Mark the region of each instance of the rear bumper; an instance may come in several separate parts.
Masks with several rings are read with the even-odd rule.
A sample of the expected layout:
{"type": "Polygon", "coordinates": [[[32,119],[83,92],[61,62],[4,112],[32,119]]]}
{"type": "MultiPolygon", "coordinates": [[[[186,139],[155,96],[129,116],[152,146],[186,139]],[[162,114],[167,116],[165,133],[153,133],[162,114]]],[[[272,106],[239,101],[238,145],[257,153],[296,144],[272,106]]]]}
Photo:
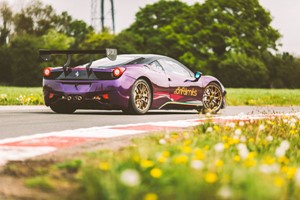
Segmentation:
{"type": "Polygon", "coordinates": [[[52,80],[43,79],[43,91],[45,104],[48,106],[58,103],[66,103],[71,104],[75,107],[79,109],[125,109],[128,107],[128,103],[130,95],[131,86],[132,86],[135,80],[127,76],[123,76],[118,79],[114,80],[52,80]]]}

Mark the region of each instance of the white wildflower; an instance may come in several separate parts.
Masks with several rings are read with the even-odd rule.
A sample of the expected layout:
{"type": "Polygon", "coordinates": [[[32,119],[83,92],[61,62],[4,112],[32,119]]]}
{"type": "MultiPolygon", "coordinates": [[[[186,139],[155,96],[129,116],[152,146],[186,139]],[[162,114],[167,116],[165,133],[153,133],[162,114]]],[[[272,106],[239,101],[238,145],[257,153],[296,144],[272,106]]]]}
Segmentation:
{"type": "Polygon", "coordinates": [[[261,172],[266,174],[277,173],[280,171],[280,166],[277,164],[268,165],[266,164],[262,164],[264,165],[260,165],[259,169],[261,172]]]}
{"type": "Polygon", "coordinates": [[[241,135],[242,132],[241,129],[236,129],[235,131],[235,135],[241,135]]]}
{"type": "Polygon", "coordinates": [[[241,142],[246,142],[247,140],[248,139],[244,136],[241,136],[240,139],[241,142]]]}
{"type": "Polygon", "coordinates": [[[166,140],[164,139],[160,139],[159,142],[159,144],[163,145],[166,144],[166,140]]]}
{"type": "Polygon", "coordinates": [[[230,122],[230,124],[229,122],[227,126],[233,128],[235,127],[235,123],[234,122],[230,122]]]}
{"type": "Polygon", "coordinates": [[[206,132],[212,132],[213,130],[213,128],[212,127],[208,127],[206,130],[206,132]]]}
{"type": "Polygon", "coordinates": [[[249,153],[249,151],[246,145],[241,143],[237,145],[237,148],[239,152],[239,156],[244,159],[246,159],[248,157],[249,153]]]}
{"type": "Polygon", "coordinates": [[[232,197],[232,193],[229,187],[228,186],[224,186],[220,188],[217,194],[219,194],[217,195],[223,199],[230,199],[232,197]]]}
{"type": "Polygon", "coordinates": [[[270,142],[273,141],[273,136],[269,135],[266,137],[266,140],[270,142]]]}
{"type": "Polygon", "coordinates": [[[260,124],[258,129],[259,131],[263,131],[265,128],[264,124],[260,124]]]}
{"type": "Polygon", "coordinates": [[[204,163],[202,161],[198,160],[193,160],[193,162],[192,160],[190,164],[191,168],[198,170],[202,169],[204,167],[204,163]]]}
{"type": "Polygon", "coordinates": [[[240,121],[239,124],[240,127],[244,126],[246,124],[242,121],[240,121]]]}
{"type": "Polygon", "coordinates": [[[120,181],[125,185],[131,187],[137,186],[139,185],[141,181],[139,173],[136,170],[132,169],[127,169],[123,171],[120,176],[120,181]]]}
{"type": "Polygon", "coordinates": [[[300,168],[297,168],[297,170],[295,176],[295,180],[297,185],[299,186],[300,184],[300,168]]]}
{"type": "Polygon", "coordinates": [[[286,153],[286,152],[289,148],[290,147],[290,143],[286,140],[285,140],[281,142],[280,146],[276,148],[275,153],[276,156],[279,157],[283,157],[286,153]]]}
{"type": "Polygon", "coordinates": [[[222,152],[224,149],[224,144],[222,143],[217,143],[214,147],[215,151],[218,152],[222,152]]]}

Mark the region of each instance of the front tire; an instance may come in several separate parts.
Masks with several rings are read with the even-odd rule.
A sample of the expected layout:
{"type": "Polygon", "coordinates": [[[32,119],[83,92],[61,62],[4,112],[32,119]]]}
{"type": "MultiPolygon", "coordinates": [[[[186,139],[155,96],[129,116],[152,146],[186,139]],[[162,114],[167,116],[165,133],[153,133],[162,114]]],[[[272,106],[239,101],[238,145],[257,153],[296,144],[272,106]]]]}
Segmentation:
{"type": "Polygon", "coordinates": [[[208,113],[215,114],[221,109],[223,101],[223,96],[221,88],[218,84],[213,82],[207,85],[204,90],[203,97],[202,101],[203,103],[202,113],[204,114],[208,113]]]}
{"type": "Polygon", "coordinates": [[[75,112],[76,110],[76,108],[75,108],[69,104],[65,103],[55,103],[57,104],[50,105],[51,110],[57,113],[62,114],[71,114],[75,112]]]}
{"type": "Polygon", "coordinates": [[[122,111],[126,113],[135,114],[141,115],[147,113],[151,105],[152,101],[152,92],[150,87],[148,83],[143,79],[138,79],[134,84],[132,87],[129,102],[129,108],[126,110],[122,111]]]}

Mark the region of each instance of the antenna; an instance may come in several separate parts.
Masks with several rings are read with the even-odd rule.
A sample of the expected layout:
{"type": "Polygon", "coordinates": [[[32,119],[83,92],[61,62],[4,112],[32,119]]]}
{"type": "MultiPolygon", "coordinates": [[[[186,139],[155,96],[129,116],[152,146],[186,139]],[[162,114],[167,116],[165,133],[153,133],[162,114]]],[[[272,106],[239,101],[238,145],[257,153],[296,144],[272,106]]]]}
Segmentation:
{"type": "MultiPolygon", "coordinates": [[[[91,25],[95,30],[96,31],[104,31],[105,25],[105,0],[91,0],[91,25]]],[[[112,29],[112,30],[115,35],[115,15],[114,4],[114,0],[110,0],[111,8],[112,29]]]]}

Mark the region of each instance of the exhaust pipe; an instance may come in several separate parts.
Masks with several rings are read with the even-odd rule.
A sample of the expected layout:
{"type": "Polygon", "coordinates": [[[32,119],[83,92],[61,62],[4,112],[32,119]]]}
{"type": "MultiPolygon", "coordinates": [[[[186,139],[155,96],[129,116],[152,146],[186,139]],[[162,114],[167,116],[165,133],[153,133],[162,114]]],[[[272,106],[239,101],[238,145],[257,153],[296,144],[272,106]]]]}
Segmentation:
{"type": "Polygon", "coordinates": [[[68,96],[67,99],[69,101],[73,100],[72,99],[72,96],[68,96]]]}
{"type": "Polygon", "coordinates": [[[79,101],[80,101],[84,98],[82,96],[78,96],[77,99],[79,101]]]}

